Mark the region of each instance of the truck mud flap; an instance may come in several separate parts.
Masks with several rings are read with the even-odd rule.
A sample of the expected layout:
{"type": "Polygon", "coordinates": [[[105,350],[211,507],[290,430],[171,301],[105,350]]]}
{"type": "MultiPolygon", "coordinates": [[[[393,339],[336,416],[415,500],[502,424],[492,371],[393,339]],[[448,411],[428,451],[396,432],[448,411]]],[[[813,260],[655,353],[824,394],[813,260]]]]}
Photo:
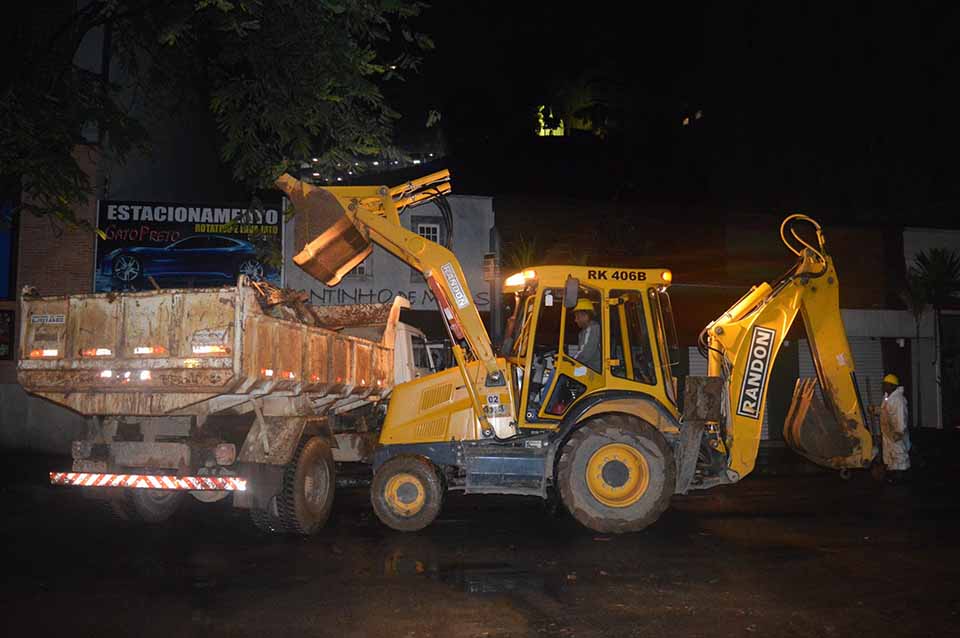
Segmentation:
{"type": "Polygon", "coordinates": [[[870,461],[864,462],[860,441],[857,435],[858,423],[842,423],[834,410],[828,406],[815,378],[802,378],[797,380],[791,405],[783,427],[784,440],[793,450],[816,464],[833,469],[856,468],[864,467],[870,461]]]}

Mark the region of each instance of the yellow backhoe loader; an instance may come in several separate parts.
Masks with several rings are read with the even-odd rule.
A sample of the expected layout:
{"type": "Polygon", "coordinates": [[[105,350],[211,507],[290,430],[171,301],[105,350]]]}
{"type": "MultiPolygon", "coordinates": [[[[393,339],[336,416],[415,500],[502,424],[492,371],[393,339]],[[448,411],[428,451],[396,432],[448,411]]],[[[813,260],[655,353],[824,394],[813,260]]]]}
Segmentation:
{"type": "Polygon", "coordinates": [[[671,270],[581,266],[541,266],[506,277],[503,293],[515,295],[514,313],[501,357],[495,353],[455,254],[401,226],[400,211],[451,191],[448,172],[443,171],[397,187],[313,187],[285,174],[276,182],[296,207],[296,265],[331,286],[379,245],[423,274],[437,302],[453,346],[456,367],[400,384],[392,390],[373,460],[372,504],[381,522],[396,530],[415,531],[429,525],[440,512],[445,492],[533,495],[549,498],[556,493],[577,521],[597,531],[617,533],[642,529],[657,520],[675,494],[739,481],[755,467],[771,367],[797,312],[802,314],[823,392],[815,393],[810,383],[799,383],[784,433],[790,444],[813,461],[837,469],[867,467],[875,453],[856,388],[853,361],[839,311],[837,275],[817,222],[797,214],[783,222],[780,235],[799,260],[779,281],[757,285],[702,331],[701,349],[709,359],[709,377],[686,377],[682,398],[672,371],[678,353],[668,292],[671,270]],[[817,245],[805,242],[795,229],[799,222],[813,225],[817,245]]]}

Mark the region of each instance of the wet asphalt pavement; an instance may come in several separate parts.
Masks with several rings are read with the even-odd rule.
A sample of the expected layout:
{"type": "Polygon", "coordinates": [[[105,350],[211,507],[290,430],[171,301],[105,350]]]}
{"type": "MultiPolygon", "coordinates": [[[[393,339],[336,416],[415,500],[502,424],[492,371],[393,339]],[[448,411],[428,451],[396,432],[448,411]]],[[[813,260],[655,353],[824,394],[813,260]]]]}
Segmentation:
{"type": "Polygon", "coordinates": [[[942,453],[907,485],[890,486],[861,473],[846,482],[830,472],[750,476],[739,484],[679,497],[656,525],[642,533],[615,537],[594,534],[532,499],[450,496],[436,524],[415,536],[384,529],[372,514],[363,489],[340,490],[331,522],[321,535],[307,539],[272,537],[258,533],[241,510],[189,501],[164,527],[143,527],[115,521],[97,502],[79,498],[74,490],[45,486],[42,473],[52,462],[66,468],[68,459],[4,455],[2,493],[6,510],[0,530],[3,572],[0,613],[6,636],[249,636],[436,637],[579,636],[957,636],[960,619],[960,504],[953,490],[953,455],[942,453]]]}

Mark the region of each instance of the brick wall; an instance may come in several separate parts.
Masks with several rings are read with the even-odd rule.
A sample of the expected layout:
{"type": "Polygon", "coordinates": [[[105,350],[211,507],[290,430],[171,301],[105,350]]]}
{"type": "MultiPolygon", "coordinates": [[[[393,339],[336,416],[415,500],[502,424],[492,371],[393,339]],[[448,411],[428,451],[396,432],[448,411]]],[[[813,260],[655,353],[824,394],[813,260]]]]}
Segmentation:
{"type": "MultiPolygon", "coordinates": [[[[60,295],[91,292],[93,288],[95,236],[91,230],[64,226],[47,219],[26,215],[20,222],[18,263],[18,287],[33,285],[41,295],[60,295]]],[[[74,154],[81,166],[93,180],[96,173],[97,153],[89,147],[78,147],[74,154]]],[[[76,217],[96,226],[96,200],[93,196],[87,203],[75,210],[76,217]]]]}
{"type": "MultiPolygon", "coordinates": [[[[14,351],[14,361],[0,361],[0,384],[14,383],[16,379],[15,370],[16,363],[15,362],[16,354],[14,351]]],[[[15,310],[17,305],[15,301],[8,301],[0,300],[0,310],[15,310]]]]}
{"type": "MultiPolygon", "coordinates": [[[[49,220],[26,214],[19,220],[17,243],[17,277],[15,283],[16,292],[25,285],[35,286],[42,295],[61,295],[92,291],[93,277],[95,238],[91,231],[64,226],[59,222],[55,225],[49,220]]],[[[74,154],[77,160],[93,182],[96,174],[98,156],[95,150],[85,146],[78,146],[74,154]]],[[[85,204],[74,211],[78,218],[96,225],[96,199],[92,198],[85,204]]],[[[0,384],[16,384],[16,362],[0,361],[0,384]]],[[[0,308],[18,310],[18,301],[0,301],[0,308]]],[[[18,333],[15,346],[20,347],[18,333]]]]}

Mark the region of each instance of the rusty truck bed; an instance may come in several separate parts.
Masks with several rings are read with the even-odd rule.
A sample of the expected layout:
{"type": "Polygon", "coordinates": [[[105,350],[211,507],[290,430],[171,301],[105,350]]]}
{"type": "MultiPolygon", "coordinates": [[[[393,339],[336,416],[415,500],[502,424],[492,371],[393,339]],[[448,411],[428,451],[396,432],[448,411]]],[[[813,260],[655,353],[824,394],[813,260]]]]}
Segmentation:
{"type": "Polygon", "coordinates": [[[378,341],[349,335],[349,329],[329,330],[265,315],[254,292],[243,277],[235,287],[204,289],[173,289],[143,292],[87,294],[55,297],[22,296],[18,379],[24,389],[86,415],[129,415],[210,414],[262,397],[285,397],[308,400],[317,414],[330,409],[340,410],[380,399],[393,385],[393,340],[402,300],[369,310],[362,333],[381,335],[378,341]],[[370,322],[380,322],[372,333],[370,322]]]}

